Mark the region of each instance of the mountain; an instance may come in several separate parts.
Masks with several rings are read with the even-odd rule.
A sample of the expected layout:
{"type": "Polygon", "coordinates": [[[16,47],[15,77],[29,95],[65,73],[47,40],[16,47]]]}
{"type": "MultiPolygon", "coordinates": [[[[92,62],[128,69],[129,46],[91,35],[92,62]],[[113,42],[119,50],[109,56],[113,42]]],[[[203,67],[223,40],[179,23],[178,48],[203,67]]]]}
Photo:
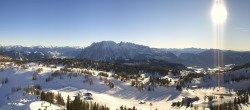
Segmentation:
{"type": "MultiPolygon", "coordinates": [[[[216,63],[217,59],[217,49],[202,49],[196,48],[174,49],[165,49],[151,48],[147,46],[140,45],[132,43],[124,42],[116,43],[112,41],[103,41],[101,42],[94,43],[87,47],[83,49],[81,53],[75,57],[80,59],[83,58],[91,59],[101,61],[121,61],[126,63],[129,64],[132,62],[136,64],[140,64],[146,60],[155,60],[164,61],[170,63],[174,63],[183,64],[186,66],[212,67],[214,67],[218,65],[216,63]]],[[[224,65],[228,64],[232,64],[241,65],[250,62],[250,52],[231,51],[227,50],[223,50],[222,52],[223,58],[223,63],[224,65]]]]}
{"type": "Polygon", "coordinates": [[[123,43],[125,42],[118,43],[118,44],[112,41],[101,41],[103,42],[94,43],[88,47],[87,47],[82,51],[80,55],[77,56],[77,58],[85,58],[97,60],[103,60],[107,61],[120,59],[135,58],[139,58],[146,57],[152,54],[152,50],[148,47],[146,46],[138,45],[130,43],[123,43]],[[144,56],[140,56],[143,54],[144,54],[144,56]]]}
{"type": "Polygon", "coordinates": [[[102,61],[109,61],[127,59],[141,60],[150,59],[157,59],[166,60],[166,59],[170,61],[174,60],[178,61],[178,57],[172,53],[170,52],[166,52],[158,51],[158,49],[154,49],[147,46],[139,45],[131,43],[125,42],[116,43],[112,41],[101,41],[103,42],[94,43],[84,49],[83,50],[77,57],[78,58],[84,58],[97,60],[102,61]]]}
{"type": "MultiPolygon", "coordinates": [[[[190,66],[210,67],[217,66],[216,62],[218,57],[217,56],[217,49],[210,49],[196,54],[194,53],[183,53],[178,56],[183,61],[182,64],[190,66]]],[[[222,57],[223,55],[222,62],[224,65],[229,64],[243,65],[244,64],[250,62],[250,52],[230,51],[222,51],[222,57]]]]}
{"type": "Polygon", "coordinates": [[[26,58],[18,51],[14,50],[8,50],[1,48],[0,49],[0,55],[5,56],[7,56],[13,59],[20,59],[21,60],[26,58]]]}
{"type": "Polygon", "coordinates": [[[94,43],[84,49],[83,50],[77,57],[79,59],[90,59],[100,61],[113,61],[129,65],[133,65],[148,66],[160,68],[166,68],[185,69],[186,67],[181,64],[178,64],[178,60],[180,62],[177,56],[170,52],[164,52],[160,51],[157,49],[151,48],[147,46],[139,45],[132,43],[124,42],[116,43],[112,41],[104,41],[100,42],[94,43]]]}
{"type": "MultiPolygon", "coordinates": [[[[111,61],[118,62],[131,65],[136,65],[140,64],[143,65],[154,66],[158,64],[161,65],[173,65],[170,63],[178,64],[182,64],[186,66],[212,67],[216,67],[217,55],[217,49],[203,49],[195,48],[173,49],[165,49],[151,48],[147,46],[126,42],[122,42],[118,43],[111,41],[104,41],[100,42],[96,42],[85,48],[73,47],[55,47],[35,46],[31,47],[17,46],[0,46],[0,55],[7,56],[13,59],[32,59],[55,58],[74,58],[81,59],[85,58],[100,61],[111,61]],[[166,64],[162,64],[163,61],[166,64]]],[[[250,51],[238,51],[222,50],[223,61],[223,65],[230,64],[242,65],[246,63],[250,62],[250,51]]]]}
{"type": "Polygon", "coordinates": [[[175,48],[163,49],[160,50],[170,52],[178,56],[183,53],[188,53],[197,54],[205,51],[208,49],[204,49],[191,47],[192,48],[187,48],[179,49],[175,48]]]}
{"type": "Polygon", "coordinates": [[[33,59],[50,58],[73,58],[81,52],[81,48],[75,47],[53,47],[35,46],[31,47],[17,46],[1,46],[0,49],[0,55],[5,55],[10,57],[14,59],[33,59]]]}

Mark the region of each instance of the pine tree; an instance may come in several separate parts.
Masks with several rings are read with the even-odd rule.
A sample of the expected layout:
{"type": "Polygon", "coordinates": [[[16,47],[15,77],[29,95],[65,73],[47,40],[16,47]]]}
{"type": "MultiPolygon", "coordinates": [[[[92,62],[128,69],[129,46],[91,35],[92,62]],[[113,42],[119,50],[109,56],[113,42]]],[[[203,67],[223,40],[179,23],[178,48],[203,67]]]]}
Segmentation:
{"type": "Polygon", "coordinates": [[[234,105],[236,105],[238,103],[236,97],[234,99],[234,105]]]}
{"type": "Polygon", "coordinates": [[[65,103],[63,99],[63,98],[59,92],[58,93],[57,97],[56,95],[57,104],[64,106],[65,104],[65,103]]]}
{"type": "Polygon", "coordinates": [[[41,97],[41,100],[45,100],[46,96],[45,98],[45,92],[43,90],[40,97],[41,97]]]}
{"type": "Polygon", "coordinates": [[[66,106],[67,110],[70,110],[70,98],[68,94],[66,106]]]}
{"type": "Polygon", "coordinates": [[[98,110],[98,106],[95,102],[92,109],[93,110],[98,110]]]}
{"type": "Polygon", "coordinates": [[[54,93],[50,92],[48,92],[46,96],[47,98],[48,96],[48,102],[52,103],[53,105],[54,103],[54,93]]]}
{"type": "Polygon", "coordinates": [[[133,110],[137,110],[136,109],[134,105],[133,110]]]}
{"type": "Polygon", "coordinates": [[[241,101],[244,105],[245,103],[245,99],[242,95],[240,98],[241,98],[241,101]]]}
{"type": "Polygon", "coordinates": [[[123,110],[123,106],[122,107],[121,105],[120,110],[123,110]]]}
{"type": "Polygon", "coordinates": [[[248,104],[249,100],[249,96],[250,95],[246,94],[246,101],[248,104]]]}
{"type": "Polygon", "coordinates": [[[238,96],[237,104],[240,104],[241,102],[240,98],[238,96]]]}
{"type": "Polygon", "coordinates": [[[233,110],[231,101],[229,101],[228,105],[227,103],[228,110],[233,110]]]}
{"type": "Polygon", "coordinates": [[[149,85],[148,87],[148,91],[151,91],[151,87],[149,85]]]}

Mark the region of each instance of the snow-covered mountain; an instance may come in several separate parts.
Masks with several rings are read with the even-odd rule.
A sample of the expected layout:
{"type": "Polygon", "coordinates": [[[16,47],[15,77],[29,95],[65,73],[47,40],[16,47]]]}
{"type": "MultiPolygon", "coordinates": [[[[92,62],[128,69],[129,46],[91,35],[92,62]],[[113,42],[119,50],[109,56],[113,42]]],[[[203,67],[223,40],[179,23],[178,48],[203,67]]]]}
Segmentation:
{"type": "Polygon", "coordinates": [[[35,46],[31,47],[19,46],[1,46],[0,49],[0,55],[5,55],[10,57],[14,59],[32,59],[49,58],[55,58],[62,57],[73,58],[78,54],[81,52],[81,48],[75,47],[55,47],[35,46]]]}
{"type": "Polygon", "coordinates": [[[118,44],[112,41],[101,41],[103,42],[94,43],[88,47],[85,48],[78,57],[79,58],[86,58],[98,60],[113,60],[131,58],[137,58],[147,57],[153,54],[153,52],[150,48],[146,46],[138,45],[131,43],[123,43],[125,42],[118,43],[118,44]]]}
{"type": "MultiPolygon", "coordinates": [[[[213,49],[185,48],[183,49],[173,49],[151,48],[147,46],[126,42],[122,42],[118,43],[111,41],[104,41],[100,42],[96,42],[85,48],[73,47],[57,47],[49,46],[51,47],[39,46],[26,47],[22,46],[0,46],[0,55],[10,56],[13,59],[30,59],[53,58],[76,58],[80,59],[84,58],[89,59],[101,61],[122,61],[124,63],[129,63],[139,61],[138,63],[144,62],[150,60],[154,60],[154,62],[157,60],[162,62],[163,61],[170,63],[175,63],[182,64],[186,66],[214,67],[217,64],[215,64],[217,56],[217,51],[219,50],[213,49]],[[128,62],[124,62],[125,61],[130,61],[128,62]]],[[[250,51],[238,51],[222,50],[223,60],[223,65],[230,64],[242,65],[246,63],[250,62],[250,51]]]]}
{"type": "MultiPolygon", "coordinates": [[[[139,45],[137,44],[124,42],[116,43],[112,41],[103,41],[101,42],[93,43],[93,44],[85,48],[77,57],[78,58],[84,58],[105,61],[127,60],[129,59],[132,60],[148,60],[152,59],[157,60],[167,61],[167,62],[184,64],[186,66],[193,66],[210,67],[214,67],[217,56],[217,51],[219,50],[213,49],[201,49],[197,48],[175,49],[165,49],[151,48],[147,46],[139,45]]],[[[250,52],[231,51],[227,50],[222,50],[223,56],[223,63],[226,64],[232,64],[241,65],[250,62],[250,52]]]]}
{"type": "Polygon", "coordinates": [[[116,60],[120,60],[129,59],[138,60],[157,59],[172,61],[174,61],[178,62],[178,60],[177,56],[170,52],[157,51],[159,50],[157,49],[151,48],[147,46],[139,45],[132,43],[124,42],[116,43],[112,41],[101,41],[103,42],[94,43],[88,47],[87,47],[76,57],[79,58],[85,58],[97,60],[111,61],[116,60]]]}
{"type": "Polygon", "coordinates": [[[160,49],[163,51],[170,52],[178,56],[183,53],[187,53],[198,54],[207,50],[208,49],[204,49],[191,47],[192,48],[185,48],[181,49],[175,48],[170,48],[164,49],[166,48],[160,49]]]}
{"type": "MultiPolygon", "coordinates": [[[[182,61],[185,61],[181,64],[184,64],[190,66],[201,66],[205,67],[207,66],[212,67],[213,65],[217,65],[216,62],[218,57],[217,56],[217,51],[219,50],[214,49],[210,49],[199,53],[183,53],[178,56],[182,61]]],[[[246,63],[250,62],[250,52],[230,51],[222,51],[223,60],[223,64],[231,64],[242,65],[246,63]]]]}

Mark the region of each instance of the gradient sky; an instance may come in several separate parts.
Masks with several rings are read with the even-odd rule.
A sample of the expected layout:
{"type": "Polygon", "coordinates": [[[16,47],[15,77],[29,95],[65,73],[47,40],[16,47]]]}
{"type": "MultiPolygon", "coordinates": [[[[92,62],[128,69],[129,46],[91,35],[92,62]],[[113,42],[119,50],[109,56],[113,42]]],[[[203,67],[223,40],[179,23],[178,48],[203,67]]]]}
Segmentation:
{"type": "MultiPolygon", "coordinates": [[[[117,42],[123,41],[146,45],[151,47],[166,48],[185,48],[189,47],[208,48],[214,48],[215,38],[214,40],[213,24],[211,20],[210,13],[212,5],[212,0],[0,0],[0,45],[22,45],[29,46],[33,45],[58,46],[87,46],[94,42],[106,40],[111,40],[117,42]]],[[[250,0],[226,0],[226,4],[228,12],[228,18],[225,26],[224,49],[239,50],[250,50],[250,0]]]]}

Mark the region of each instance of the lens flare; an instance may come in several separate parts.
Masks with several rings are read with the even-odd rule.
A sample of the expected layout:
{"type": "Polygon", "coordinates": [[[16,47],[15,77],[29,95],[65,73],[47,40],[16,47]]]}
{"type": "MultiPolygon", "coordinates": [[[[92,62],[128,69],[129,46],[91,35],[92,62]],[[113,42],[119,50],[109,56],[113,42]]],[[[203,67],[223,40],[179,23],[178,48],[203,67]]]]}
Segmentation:
{"type": "Polygon", "coordinates": [[[214,23],[224,23],[226,20],[227,16],[227,12],[225,7],[222,2],[223,1],[217,0],[213,5],[211,12],[211,16],[214,23]]]}
{"type": "MultiPolygon", "coordinates": [[[[224,5],[223,0],[215,0],[213,5],[212,8],[211,13],[211,17],[215,27],[215,31],[214,32],[216,36],[215,35],[217,42],[217,47],[218,51],[216,53],[215,51],[215,56],[217,56],[217,61],[216,61],[218,69],[218,88],[217,90],[219,95],[220,93],[220,84],[221,80],[220,73],[221,75],[220,70],[220,69],[222,65],[223,62],[222,59],[223,56],[221,51],[223,42],[223,36],[224,38],[223,32],[224,28],[223,26],[226,20],[227,16],[227,11],[225,6],[224,5]]],[[[218,110],[220,110],[220,98],[218,98],[218,110]]]]}

